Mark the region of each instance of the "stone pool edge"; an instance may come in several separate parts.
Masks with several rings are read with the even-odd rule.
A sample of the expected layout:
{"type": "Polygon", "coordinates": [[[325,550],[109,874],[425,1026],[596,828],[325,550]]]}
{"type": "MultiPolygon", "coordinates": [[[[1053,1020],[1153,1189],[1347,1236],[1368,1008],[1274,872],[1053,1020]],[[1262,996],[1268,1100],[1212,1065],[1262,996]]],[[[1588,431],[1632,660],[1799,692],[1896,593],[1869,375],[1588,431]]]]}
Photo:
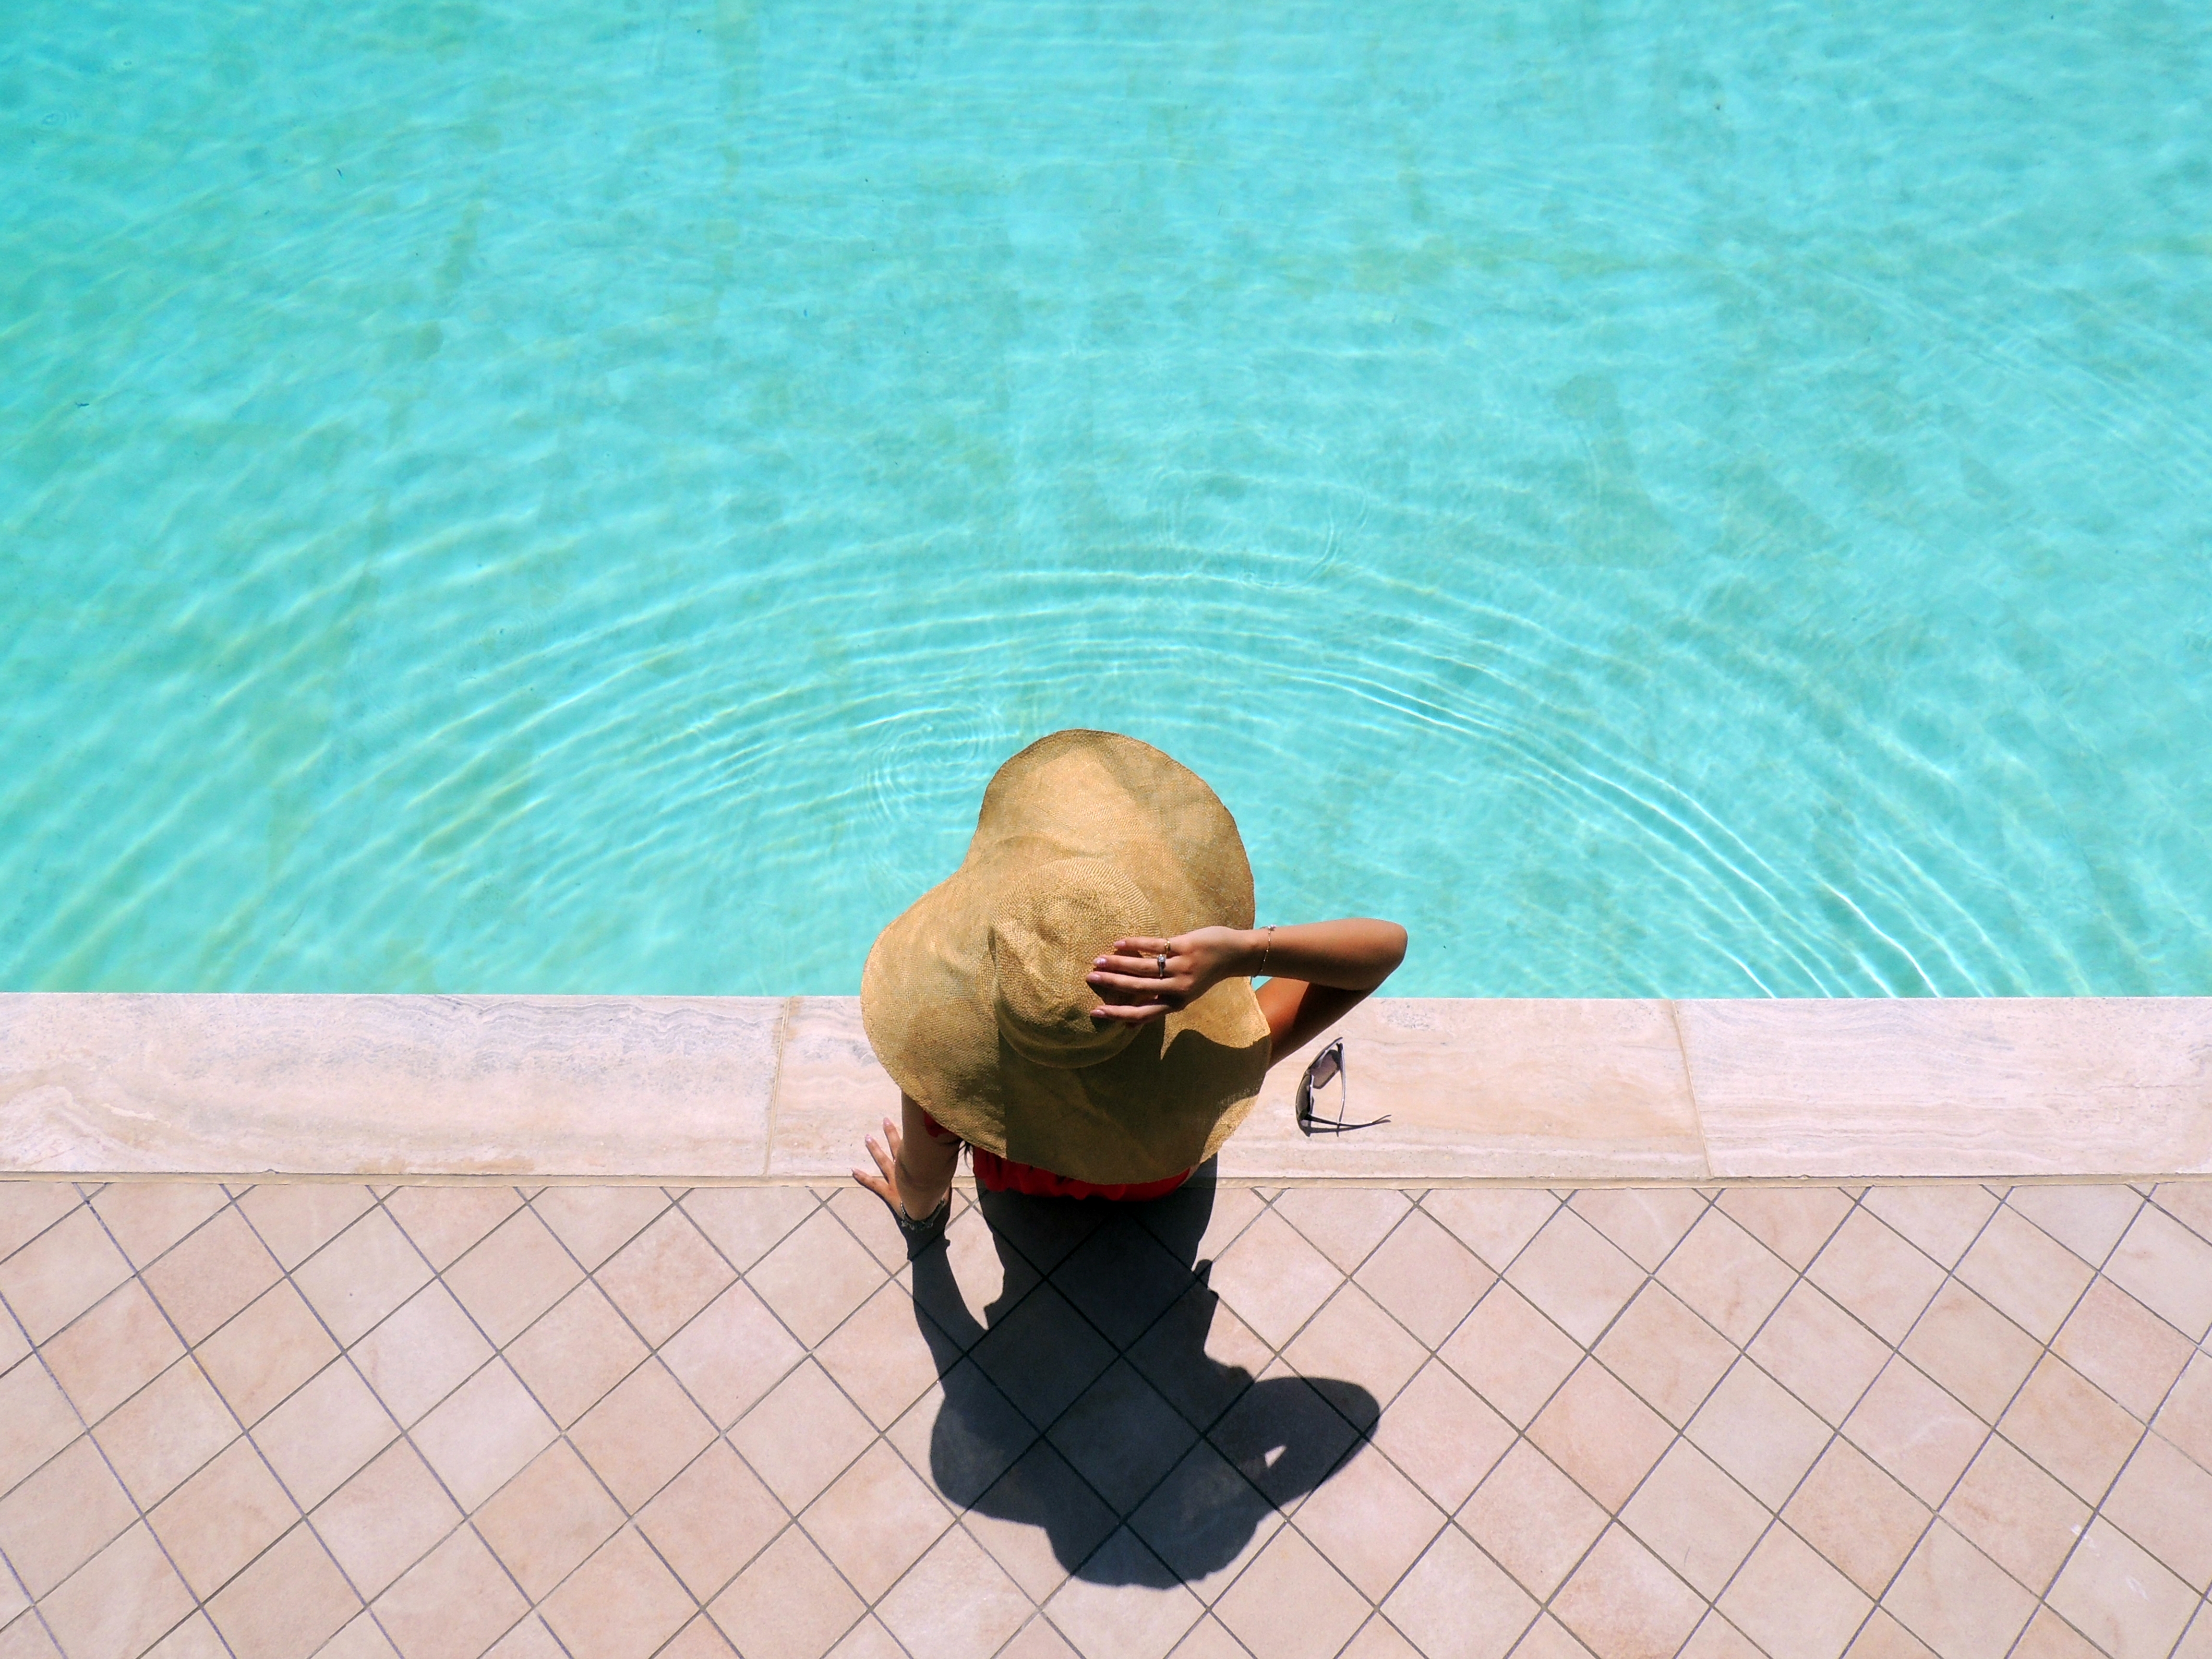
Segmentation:
{"type": "MultiPolygon", "coordinates": [[[[1354,1114],[1390,1113],[1391,1124],[1336,1140],[1300,1137],[1289,1111],[1297,1065],[1277,1066],[1250,1121],[1222,1153],[1221,1179],[1234,1183],[1646,1185],[1957,1179],[2148,1179],[2212,1176],[2212,997],[1829,1000],[1375,1000],[1345,1024],[1354,1114]]],[[[235,995],[19,993],[0,994],[0,1176],[815,1182],[842,1179],[896,1094],[865,1044],[855,999],[235,995]]]]}

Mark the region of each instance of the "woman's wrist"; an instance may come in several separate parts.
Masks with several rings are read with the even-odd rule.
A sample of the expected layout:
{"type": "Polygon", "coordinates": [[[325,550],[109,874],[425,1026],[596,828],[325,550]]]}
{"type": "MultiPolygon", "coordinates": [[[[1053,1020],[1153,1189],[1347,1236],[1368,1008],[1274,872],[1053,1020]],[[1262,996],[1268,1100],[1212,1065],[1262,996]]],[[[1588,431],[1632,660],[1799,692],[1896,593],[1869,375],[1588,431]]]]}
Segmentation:
{"type": "Polygon", "coordinates": [[[1256,977],[1267,973],[1272,927],[1255,927],[1237,932],[1237,975],[1245,977],[1256,977]]]}
{"type": "Polygon", "coordinates": [[[901,1198],[901,1206],[913,1220],[926,1220],[951,1187],[954,1170],[949,1170],[934,1188],[916,1176],[902,1157],[894,1161],[894,1170],[901,1198]],[[915,1213],[915,1206],[905,1202],[909,1193],[921,1200],[921,1214],[915,1213]]]}

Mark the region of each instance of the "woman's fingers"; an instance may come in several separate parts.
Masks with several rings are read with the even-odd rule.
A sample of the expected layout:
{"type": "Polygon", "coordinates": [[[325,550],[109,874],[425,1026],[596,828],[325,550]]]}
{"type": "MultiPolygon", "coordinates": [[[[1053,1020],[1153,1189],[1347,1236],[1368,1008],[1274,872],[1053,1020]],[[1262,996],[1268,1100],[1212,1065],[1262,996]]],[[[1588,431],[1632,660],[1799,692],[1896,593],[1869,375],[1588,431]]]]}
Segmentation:
{"type": "Polygon", "coordinates": [[[882,1122],[885,1138],[891,1144],[889,1151],[872,1136],[866,1138],[866,1146],[880,1174],[872,1177],[857,1169],[852,1171],[854,1180],[896,1209],[899,1206],[895,1188],[899,1135],[896,1129],[888,1118],[882,1122]]]}
{"type": "Polygon", "coordinates": [[[1133,975],[1125,973],[1101,969],[1086,975],[1086,982],[1095,988],[1114,988],[1147,997],[1157,995],[1164,988],[1176,988],[1187,982],[1184,976],[1172,972],[1165,980],[1155,975],[1133,975]]]}
{"type": "Polygon", "coordinates": [[[850,1172],[856,1182],[888,1204],[896,1205],[895,1194],[889,1179],[878,1175],[872,1176],[855,1168],[850,1172]]]}
{"type": "Polygon", "coordinates": [[[1146,977],[1158,977],[1160,956],[1167,957],[1170,975],[1175,971],[1180,960],[1173,952],[1164,950],[1158,953],[1135,955],[1115,954],[1094,959],[1094,969],[1146,977]]]}
{"type": "Polygon", "coordinates": [[[870,1176],[856,1169],[850,1172],[856,1182],[872,1193],[889,1205],[896,1206],[896,1198],[889,1182],[880,1176],[870,1176]]]}
{"type": "Polygon", "coordinates": [[[1093,1011],[1092,1017],[1133,1025],[1146,1023],[1163,1016],[1170,1011],[1169,1004],[1156,1002],[1144,1005],[1116,1004],[1103,1004],[1093,1011]]]}
{"type": "Polygon", "coordinates": [[[1093,1016],[1130,1024],[1142,1024],[1182,1006],[1193,988],[1190,961],[1177,953],[1175,940],[1134,935],[1116,941],[1112,954],[1097,958],[1085,981],[1102,996],[1102,1004],[1093,1016]]]}

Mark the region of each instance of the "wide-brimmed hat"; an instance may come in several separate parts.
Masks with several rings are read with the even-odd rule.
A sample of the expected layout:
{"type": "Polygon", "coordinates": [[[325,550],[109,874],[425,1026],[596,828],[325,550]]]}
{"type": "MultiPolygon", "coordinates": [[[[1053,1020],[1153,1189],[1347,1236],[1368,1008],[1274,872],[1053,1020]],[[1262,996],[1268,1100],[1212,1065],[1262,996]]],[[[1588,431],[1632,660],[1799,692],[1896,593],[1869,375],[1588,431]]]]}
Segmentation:
{"type": "Polygon", "coordinates": [[[1141,1182],[1175,1176],[1210,1157],[1249,1114],[1269,1060],[1269,1031],[1248,978],[1224,979],[1182,1009],[1139,1027],[1091,1018],[1102,999],[1085,981],[1096,958],[1125,936],[1173,937],[1204,926],[1251,927],[1255,898],[1249,864],[1233,817],[1203,781],[1161,751],[1125,735],[1080,730],[1054,732],[1006,762],[986,790],[975,832],[960,869],[891,923],[878,939],[865,967],[860,1001],[866,1036],[890,1076],[940,1124],[971,1144],[1016,1161],[1091,1183],[1141,1182]]]}

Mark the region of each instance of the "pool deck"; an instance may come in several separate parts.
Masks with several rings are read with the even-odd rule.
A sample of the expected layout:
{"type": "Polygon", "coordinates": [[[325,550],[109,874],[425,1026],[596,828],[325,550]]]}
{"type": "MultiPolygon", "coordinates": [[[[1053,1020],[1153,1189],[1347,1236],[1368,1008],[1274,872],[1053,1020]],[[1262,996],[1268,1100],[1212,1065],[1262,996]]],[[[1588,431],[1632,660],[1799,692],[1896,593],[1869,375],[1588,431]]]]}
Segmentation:
{"type": "MultiPolygon", "coordinates": [[[[1257,1110],[1220,1159],[1224,1183],[1628,1184],[1924,1179],[2135,1179],[2212,1175],[2212,998],[1850,1000],[1376,1000],[1345,1024],[1354,1114],[1389,1113],[1389,1125],[1337,1139],[1299,1136],[1288,1107],[1297,1066],[1277,1066],[1257,1110]]],[[[370,1176],[799,1183],[842,1176],[897,1097],[864,1042],[856,1000],[14,994],[0,996],[0,1171],[12,1174],[370,1176]]]]}
{"type": "Polygon", "coordinates": [[[166,1182],[0,1181],[0,1653],[20,1659],[2209,1659],[2212,1581],[2212,1188],[2202,1183],[1507,1189],[1197,1186],[1149,1206],[962,1199],[945,1243],[908,1261],[882,1206],[856,1188],[166,1182]]]}
{"type": "Polygon", "coordinates": [[[842,1178],[865,1130],[894,1100],[847,1000],[0,996],[0,1659],[2212,1659],[2212,1001],[2195,1000],[1764,1003],[1378,1001],[1349,1024],[1353,1108],[1394,1121],[1338,1142],[1297,1135],[1285,1066],[1219,1171],[1152,1206],[956,1196],[946,1240],[908,1256],[881,1204],[842,1178]]]}

